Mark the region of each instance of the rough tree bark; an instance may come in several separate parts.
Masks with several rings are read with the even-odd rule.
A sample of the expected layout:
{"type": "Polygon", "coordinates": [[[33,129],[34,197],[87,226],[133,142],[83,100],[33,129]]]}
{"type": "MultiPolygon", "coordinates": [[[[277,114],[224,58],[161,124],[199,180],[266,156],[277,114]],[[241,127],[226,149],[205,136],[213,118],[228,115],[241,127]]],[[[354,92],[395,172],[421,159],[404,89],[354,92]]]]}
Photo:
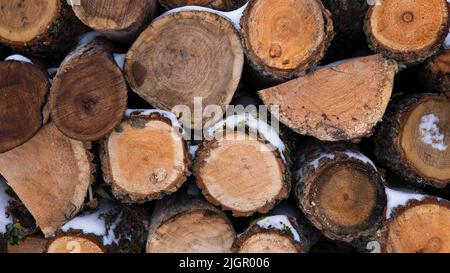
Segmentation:
{"type": "Polygon", "coordinates": [[[82,207],[88,188],[93,181],[93,174],[95,169],[92,162],[93,157],[89,150],[90,144],[72,140],[64,136],[53,123],[49,123],[40,130],[31,140],[19,147],[6,153],[0,154],[0,172],[8,182],[11,187],[31,213],[44,234],[48,237],[53,236],[57,229],[74,216],[82,207]]]}
{"type": "Polygon", "coordinates": [[[103,34],[108,38],[122,42],[127,42],[135,39],[149,21],[156,17],[158,0],[125,0],[98,0],[94,1],[86,0],[82,0],[77,3],[72,5],[75,15],[85,24],[95,30],[103,34]]]}
{"type": "Polygon", "coordinates": [[[203,142],[197,153],[193,169],[198,184],[207,200],[225,210],[229,210],[237,217],[245,217],[250,216],[257,212],[262,213],[267,213],[280,201],[288,197],[291,188],[290,161],[290,149],[281,139],[277,131],[272,129],[270,125],[249,113],[232,116],[210,128],[208,132],[207,140],[203,142]]]}
{"type": "Polygon", "coordinates": [[[421,62],[438,52],[444,41],[449,31],[449,12],[446,0],[410,0],[398,1],[380,0],[380,4],[371,6],[369,9],[365,25],[365,31],[367,35],[370,47],[374,50],[405,64],[412,64],[421,62]]]}
{"type": "Polygon", "coordinates": [[[450,183],[450,98],[448,94],[425,94],[406,95],[395,100],[388,111],[387,116],[377,133],[374,140],[376,145],[375,149],[375,153],[378,159],[382,164],[387,166],[412,183],[418,185],[426,185],[438,188],[443,188],[450,183]]]}
{"type": "Polygon", "coordinates": [[[47,242],[48,241],[44,238],[37,236],[32,236],[25,238],[25,240],[16,245],[8,245],[7,249],[7,253],[26,254],[35,254],[44,253],[47,242]]]}
{"type": "Polygon", "coordinates": [[[129,110],[127,114],[127,118],[117,127],[113,133],[102,142],[101,156],[103,173],[105,181],[111,185],[115,196],[123,201],[131,203],[139,203],[162,198],[166,195],[173,193],[179,189],[187,179],[190,173],[189,168],[190,162],[188,150],[176,117],[171,113],[158,110],[129,110]]]}
{"type": "Polygon", "coordinates": [[[245,4],[246,0],[159,0],[160,4],[167,9],[171,9],[189,5],[202,6],[211,8],[222,11],[231,11],[237,9],[245,4]]]}
{"type": "Polygon", "coordinates": [[[370,159],[355,149],[344,144],[325,144],[313,142],[305,144],[299,151],[297,164],[294,169],[297,170],[294,195],[300,208],[314,225],[318,229],[327,237],[334,240],[349,242],[359,238],[373,235],[383,222],[386,205],[386,196],[382,176],[370,159]]]}
{"type": "Polygon", "coordinates": [[[260,80],[269,84],[278,83],[303,75],[316,66],[323,57],[333,37],[333,24],[330,12],[324,8],[320,0],[307,0],[303,1],[291,0],[255,0],[249,2],[241,21],[243,44],[249,64],[258,75],[260,80]]]}
{"type": "Polygon", "coordinates": [[[426,89],[430,92],[450,92],[450,50],[446,49],[448,50],[444,50],[433,58],[429,59],[420,72],[421,72],[420,76],[423,84],[426,89]]]}
{"type": "Polygon", "coordinates": [[[263,90],[258,93],[267,106],[279,105],[281,110],[276,115],[284,124],[300,134],[313,136],[324,141],[343,141],[356,140],[371,135],[375,126],[383,117],[392,93],[394,78],[397,71],[396,63],[385,59],[380,54],[348,60],[323,67],[310,74],[275,87],[263,90]]]}
{"type": "Polygon", "coordinates": [[[71,138],[83,141],[91,141],[98,140],[111,132],[120,122],[126,109],[128,87],[120,69],[115,62],[113,55],[113,45],[103,38],[97,38],[92,41],[79,47],[66,57],[53,80],[49,98],[49,105],[52,119],[59,130],[71,138]]]}
{"type": "Polygon", "coordinates": [[[69,48],[74,45],[76,39],[72,39],[86,30],[85,26],[77,19],[72,10],[65,0],[1,0],[0,5],[2,6],[0,20],[0,42],[18,50],[42,56],[47,55],[55,57],[69,48]]]}
{"type": "Polygon", "coordinates": [[[16,147],[21,145],[33,137],[46,121],[47,117],[44,108],[46,101],[46,97],[50,86],[47,73],[37,65],[30,63],[25,59],[16,58],[16,60],[11,60],[0,62],[0,95],[2,99],[0,101],[0,153],[8,151],[16,147]]]}
{"type": "Polygon", "coordinates": [[[202,199],[201,197],[187,194],[182,191],[175,195],[168,197],[157,203],[151,221],[147,243],[147,253],[227,253],[231,251],[231,248],[236,236],[233,226],[225,214],[202,199]]]}
{"type": "MultiPolygon", "coordinates": [[[[140,36],[131,48],[126,57],[125,74],[131,88],[153,106],[160,109],[171,111],[175,106],[184,105],[189,106],[192,115],[194,112],[194,97],[201,97],[203,106],[212,105],[217,105],[223,109],[230,103],[239,83],[243,67],[244,55],[239,36],[231,22],[217,14],[205,11],[181,11],[169,13],[156,19],[140,36]]],[[[201,119],[195,115],[193,127],[198,128],[209,122],[215,122],[219,117],[201,119]]]]}

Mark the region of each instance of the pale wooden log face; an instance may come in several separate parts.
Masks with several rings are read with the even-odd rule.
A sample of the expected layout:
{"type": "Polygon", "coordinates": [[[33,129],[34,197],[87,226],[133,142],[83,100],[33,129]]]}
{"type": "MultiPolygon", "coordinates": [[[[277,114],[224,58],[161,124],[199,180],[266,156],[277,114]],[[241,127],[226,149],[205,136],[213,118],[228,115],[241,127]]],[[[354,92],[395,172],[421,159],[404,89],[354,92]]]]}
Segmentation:
{"type": "Polygon", "coordinates": [[[1,0],[0,3],[1,8],[0,11],[0,40],[5,40],[14,43],[23,43],[31,41],[39,35],[44,33],[57,15],[61,7],[61,4],[59,0],[1,0]]]}
{"type": "Polygon", "coordinates": [[[385,240],[385,251],[396,253],[450,253],[450,209],[448,204],[440,204],[436,201],[428,200],[420,202],[416,202],[403,208],[395,213],[395,217],[391,220],[387,226],[388,229],[385,240]]]}
{"type": "Polygon", "coordinates": [[[288,236],[284,236],[279,234],[275,232],[269,233],[257,233],[252,235],[243,242],[239,250],[239,253],[298,253],[298,247],[292,243],[292,239],[288,236]]]}
{"type": "Polygon", "coordinates": [[[405,52],[422,50],[435,44],[441,35],[443,25],[446,25],[446,20],[448,20],[446,1],[442,0],[404,0],[400,1],[392,0],[382,0],[380,5],[375,5],[369,19],[371,28],[372,35],[384,46],[399,52],[405,52]]]}
{"type": "Polygon", "coordinates": [[[197,175],[199,180],[200,186],[204,189],[204,193],[216,203],[218,203],[225,208],[233,211],[236,215],[243,214],[252,214],[256,211],[264,212],[271,209],[276,202],[284,198],[286,185],[285,186],[284,167],[282,161],[276,154],[273,147],[260,141],[242,132],[236,132],[231,134],[227,133],[224,138],[217,141],[209,152],[207,157],[203,158],[197,169],[197,175]]]}
{"type": "Polygon", "coordinates": [[[164,121],[160,120],[153,120],[149,121],[141,120],[134,120],[124,122],[120,125],[120,129],[113,132],[108,138],[107,145],[108,158],[104,159],[109,161],[112,177],[114,181],[113,186],[119,195],[130,195],[138,199],[144,199],[159,196],[162,192],[171,190],[180,186],[186,178],[187,169],[186,162],[186,154],[184,141],[181,135],[171,125],[164,121]]]}
{"type": "Polygon", "coordinates": [[[450,101],[444,97],[433,97],[412,108],[404,118],[405,122],[402,126],[399,141],[404,156],[412,167],[416,169],[421,175],[431,178],[436,181],[448,185],[450,177],[450,101]]]}
{"type": "Polygon", "coordinates": [[[83,143],[67,138],[51,123],[41,129],[36,136],[26,143],[15,149],[6,153],[0,154],[0,172],[17,194],[36,220],[38,225],[46,236],[52,236],[56,230],[77,213],[82,206],[89,186],[91,182],[91,159],[83,143]]]}
{"type": "Polygon", "coordinates": [[[42,127],[44,120],[42,111],[45,103],[45,98],[49,88],[47,76],[38,68],[30,64],[23,63],[12,61],[14,62],[4,62],[0,63],[0,95],[2,98],[0,101],[0,152],[7,151],[20,145],[32,137],[42,127]]]}
{"type": "Polygon", "coordinates": [[[149,238],[147,249],[147,253],[226,253],[230,252],[235,236],[234,230],[226,218],[213,212],[199,209],[200,210],[191,210],[178,215],[165,221],[157,228],[153,237],[149,238]]]}
{"type": "Polygon", "coordinates": [[[47,253],[72,253],[76,254],[83,253],[87,254],[104,253],[98,242],[93,239],[81,237],[82,236],[72,236],[68,235],[64,236],[58,237],[50,242],[47,248],[47,253]]]}
{"type": "Polygon", "coordinates": [[[298,1],[296,0],[266,0],[262,1],[256,1],[247,15],[247,24],[243,25],[248,36],[247,41],[248,45],[263,64],[274,69],[287,70],[292,70],[297,68],[310,62],[320,45],[325,42],[326,38],[325,30],[325,21],[322,14],[322,8],[317,1],[313,0],[298,1]]]}

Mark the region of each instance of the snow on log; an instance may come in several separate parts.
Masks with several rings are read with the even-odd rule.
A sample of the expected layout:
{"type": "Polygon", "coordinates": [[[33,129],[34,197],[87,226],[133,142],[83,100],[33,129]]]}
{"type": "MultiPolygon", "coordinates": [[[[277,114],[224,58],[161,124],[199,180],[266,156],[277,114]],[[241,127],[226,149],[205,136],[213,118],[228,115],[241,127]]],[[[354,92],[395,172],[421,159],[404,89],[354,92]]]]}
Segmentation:
{"type": "MultiPolygon", "coordinates": [[[[205,11],[188,11],[170,12],[156,19],[139,37],[127,54],[125,65],[125,75],[132,89],[154,107],[171,112],[175,106],[187,105],[194,115],[194,98],[201,98],[202,106],[217,105],[223,110],[230,103],[239,83],[244,63],[244,55],[240,39],[237,31],[229,20],[220,15],[205,11]]],[[[193,126],[197,129],[208,122],[213,123],[221,117],[203,118],[200,122],[199,117],[193,116],[193,126]]]]}
{"type": "Polygon", "coordinates": [[[438,52],[444,41],[449,31],[449,12],[446,0],[405,0],[399,1],[379,0],[379,5],[373,5],[369,8],[368,15],[366,20],[365,29],[369,43],[372,49],[383,54],[388,58],[394,59],[402,63],[409,64],[418,63],[423,61],[438,52]]]}
{"type": "Polygon", "coordinates": [[[147,244],[147,253],[229,253],[236,236],[234,229],[230,221],[225,214],[205,201],[201,197],[186,194],[182,192],[177,193],[158,202],[152,216],[147,244]]]}
{"type": "Polygon", "coordinates": [[[32,64],[29,59],[19,55],[9,56],[6,61],[0,63],[0,94],[1,98],[0,103],[0,153],[8,151],[24,143],[34,136],[43,125],[47,119],[44,107],[46,103],[46,97],[50,86],[47,73],[37,65],[32,64]]]}
{"type": "Polygon", "coordinates": [[[74,37],[82,32],[86,29],[80,21],[76,17],[67,2],[63,0],[0,0],[0,5],[2,8],[0,12],[0,42],[19,51],[23,51],[40,56],[48,54],[54,57],[73,46],[74,37]]]}
{"type": "Polygon", "coordinates": [[[0,173],[8,182],[11,187],[31,213],[44,234],[48,237],[53,236],[57,229],[74,216],[82,208],[88,188],[93,181],[93,173],[95,169],[92,162],[93,156],[89,151],[90,145],[67,138],[59,131],[53,123],[48,123],[31,140],[19,147],[6,153],[0,154],[0,173]]]}
{"type": "Polygon", "coordinates": [[[190,162],[187,144],[183,137],[180,126],[176,118],[172,113],[159,110],[129,110],[125,119],[102,143],[101,159],[104,179],[112,187],[114,195],[120,200],[131,203],[140,203],[162,198],[166,195],[173,193],[179,189],[187,179],[190,173],[189,168],[190,162]]]}
{"type": "Polygon", "coordinates": [[[90,42],[83,44],[66,57],[53,80],[49,98],[49,105],[52,119],[59,130],[69,137],[77,140],[86,141],[98,140],[111,132],[121,121],[126,108],[128,87],[120,69],[116,64],[113,53],[113,44],[102,38],[95,38],[90,42]]]}
{"type": "Polygon", "coordinates": [[[239,217],[245,217],[250,216],[257,212],[266,213],[270,210],[280,201],[288,197],[290,190],[290,176],[289,165],[290,159],[289,150],[280,138],[279,133],[268,124],[249,113],[231,116],[211,127],[208,133],[208,140],[205,141],[197,152],[193,169],[196,177],[198,186],[202,189],[204,195],[207,200],[223,209],[232,211],[233,215],[239,217]]]}
{"type": "Polygon", "coordinates": [[[312,142],[306,144],[299,150],[297,162],[294,169],[298,171],[294,176],[296,181],[294,195],[300,208],[314,225],[318,229],[328,238],[349,243],[356,239],[373,235],[383,222],[386,205],[386,195],[382,176],[372,161],[354,148],[343,144],[324,144],[312,142]]]}
{"type": "Polygon", "coordinates": [[[157,0],[98,0],[94,1],[86,0],[82,0],[72,5],[73,10],[75,14],[84,24],[108,37],[108,38],[122,42],[134,40],[147,23],[155,17],[157,12],[157,0]]]}
{"type": "Polygon", "coordinates": [[[241,22],[243,43],[249,64],[261,80],[271,83],[282,82],[303,75],[316,66],[323,57],[334,35],[331,14],[324,7],[320,0],[306,0],[302,1],[292,0],[255,0],[249,2],[241,22]]]}
{"type": "Polygon", "coordinates": [[[375,153],[379,161],[412,183],[420,186],[426,185],[441,189],[450,184],[450,96],[445,94],[430,94],[424,93],[415,95],[406,95],[393,101],[385,119],[375,136],[375,153]]]}
{"type": "Polygon", "coordinates": [[[371,135],[375,126],[383,117],[392,93],[394,78],[397,71],[397,65],[393,62],[385,59],[380,55],[372,55],[372,56],[357,58],[323,67],[312,73],[272,88],[266,89],[259,92],[260,97],[269,108],[275,105],[280,106],[280,112],[275,114],[279,120],[299,134],[313,136],[324,141],[344,141],[355,140],[371,135]]]}

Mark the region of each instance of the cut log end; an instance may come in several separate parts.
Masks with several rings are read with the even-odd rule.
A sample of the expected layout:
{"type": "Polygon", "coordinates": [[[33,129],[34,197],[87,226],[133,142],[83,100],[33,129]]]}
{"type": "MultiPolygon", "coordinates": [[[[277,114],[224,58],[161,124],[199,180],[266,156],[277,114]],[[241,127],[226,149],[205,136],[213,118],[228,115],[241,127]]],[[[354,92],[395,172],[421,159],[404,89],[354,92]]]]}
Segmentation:
{"type": "Polygon", "coordinates": [[[322,58],[333,36],[333,26],[330,13],[325,9],[320,1],[314,0],[302,1],[286,0],[282,1],[274,0],[263,0],[261,1],[250,1],[241,22],[244,46],[249,60],[256,72],[269,77],[276,81],[288,80],[303,74],[308,69],[315,66],[322,58]]]}
{"type": "Polygon", "coordinates": [[[266,213],[281,200],[286,198],[290,190],[290,182],[288,178],[288,171],[278,152],[273,146],[242,132],[227,133],[224,137],[204,144],[197,153],[194,169],[199,187],[203,190],[205,197],[214,204],[219,205],[226,210],[231,210],[236,217],[249,216],[257,212],[266,213]]]}
{"type": "Polygon", "coordinates": [[[434,198],[428,198],[422,201],[411,201],[405,206],[397,209],[394,217],[387,222],[386,230],[383,234],[382,252],[395,253],[450,253],[450,204],[446,201],[439,201],[434,198]]]}
{"type": "Polygon", "coordinates": [[[76,50],[64,61],[54,79],[49,98],[50,109],[52,118],[58,128],[66,135],[74,139],[85,141],[93,141],[101,138],[112,131],[121,120],[125,111],[127,102],[127,85],[121,71],[113,60],[110,43],[98,38],[91,43],[76,50]]]}
{"type": "Polygon", "coordinates": [[[41,69],[32,64],[15,61],[0,62],[0,95],[2,98],[0,101],[0,132],[0,153],[8,151],[24,143],[34,136],[43,125],[45,119],[43,111],[46,101],[46,96],[49,89],[49,84],[47,76],[41,69]]]}
{"type": "Polygon", "coordinates": [[[73,9],[77,17],[85,24],[95,30],[102,33],[110,38],[124,41],[125,40],[133,39],[147,22],[156,15],[157,0],[146,0],[132,1],[116,0],[98,1],[80,0],[79,4],[73,5],[73,9]]]}
{"type": "Polygon", "coordinates": [[[448,96],[444,94],[422,94],[417,96],[406,96],[394,103],[392,108],[389,112],[389,118],[382,126],[376,137],[376,155],[382,162],[409,180],[415,182],[419,181],[431,186],[438,188],[443,188],[450,183],[450,128],[448,125],[450,122],[450,100],[448,96]]]}
{"type": "Polygon", "coordinates": [[[85,253],[97,254],[102,253],[106,253],[105,249],[98,238],[94,236],[90,237],[82,234],[75,233],[71,234],[66,234],[57,236],[53,239],[49,241],[46,247],[46,253],[72,253],[76,254],[85,253]]]}
{"type": "Polygon", "coordinates": [[[441,46],[448,32],[448,22],[449,14],[446,0],[407,0],[405,1],[384,1],[379,5],[375,5],[370,8],[366,23],[366,31],[371,47],[389,57],[405,63],[419,63],[437,52],[441,46]]]}
{"type": "Polygon", "coordinates": [[[240,253],[300,253],[300,248],[299,244],[292,240],[291,236],[278,231],[271,230],[271,231],[264,230],[255,233],[246,237],[240,244],[238,251],[240,253]]]}
{"type": "MultiPolygon", "coordinates": [[[[176,106],[185,105],[190,106],[193,114],[194,97],[201,97],[204,105],[217,105],[223,108],[230,103],[239,83],[243,67],[244,56],[239,36],[232,23],[223,17],[213,13],[204,11],[181,11],[162,16],[153,22],[151,26],[143,32],[127,54],[125,68],[125,73],[131,88],[153,106],[163,110],[172,111],[176,106]]],[[[195,119],[193,125],[197,127],[216,120],[202,119],[203,123],[195,119]]]]}
{"type": "Polygon", "coordinates": [[[392,93],[394,78],[398,68],[396,63],[384,59],[380,54],[354,59],[324,67],[308,75],[269,89],[258,92],[261,98],[268,107],[280,105],[280,113],[273,113],[286,125],[298,133],[312,136],[324,141],[346,141],[358,139],[371,135],[376,124],[381,121],[389,102],[392,93]]]}
{"type": "Polygon", "coordinates": [[[160,4],[167,9],[171,9],[189,5],[202,6],[212,8],[217,10],[226,11],[231,11],[237,9],[245,4],[245,0],[159,0],[160,4]]]}
{"type": "Polygon", "coordinates": [[[429,92],[450,92],[450,50],[445,50],[440,53],[434,57],[430,59],[422,70],[420,75],[423,83],[429,92]]]}
{"type": "Polygon", "coordinates": [[[121,123],[111,135],[104,141],[102,159],[105,180],[110,183],[116,196],[121,199],[130,202],[142,202],[161,198],[170,193],[176,192],[186,180],[189,173],[189,157],[185,141],[177,128],[172,126],[170,121],[155,112],[149,116],[141,115],[133,116],[121,123]]]}
{"type": "Polygon", "coordinates": [[[43,238],[31,236],[32,237],[28,237],[23,241],[16,245],[8,245],[7,253],[27,254],[36,253],[36,254],[40,253],[44,253],[46,248],[47,242],[47,240],[43,238]]]}

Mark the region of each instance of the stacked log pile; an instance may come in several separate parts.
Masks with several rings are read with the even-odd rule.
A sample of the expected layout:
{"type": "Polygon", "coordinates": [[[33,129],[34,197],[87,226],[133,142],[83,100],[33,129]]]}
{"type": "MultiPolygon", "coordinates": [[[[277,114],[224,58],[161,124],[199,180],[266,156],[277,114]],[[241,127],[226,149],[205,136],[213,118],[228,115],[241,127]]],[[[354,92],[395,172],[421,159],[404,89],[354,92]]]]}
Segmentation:
{"type": "Polygon", "coordinates": [[[359,252],[413,253],[450,252],[450,46],[448,42],[450,9],[446,0],[354,0],[145,0],[133,1],[0,0],[0,252],[21,253],[305,253],[344,249],[359,252]]]}

